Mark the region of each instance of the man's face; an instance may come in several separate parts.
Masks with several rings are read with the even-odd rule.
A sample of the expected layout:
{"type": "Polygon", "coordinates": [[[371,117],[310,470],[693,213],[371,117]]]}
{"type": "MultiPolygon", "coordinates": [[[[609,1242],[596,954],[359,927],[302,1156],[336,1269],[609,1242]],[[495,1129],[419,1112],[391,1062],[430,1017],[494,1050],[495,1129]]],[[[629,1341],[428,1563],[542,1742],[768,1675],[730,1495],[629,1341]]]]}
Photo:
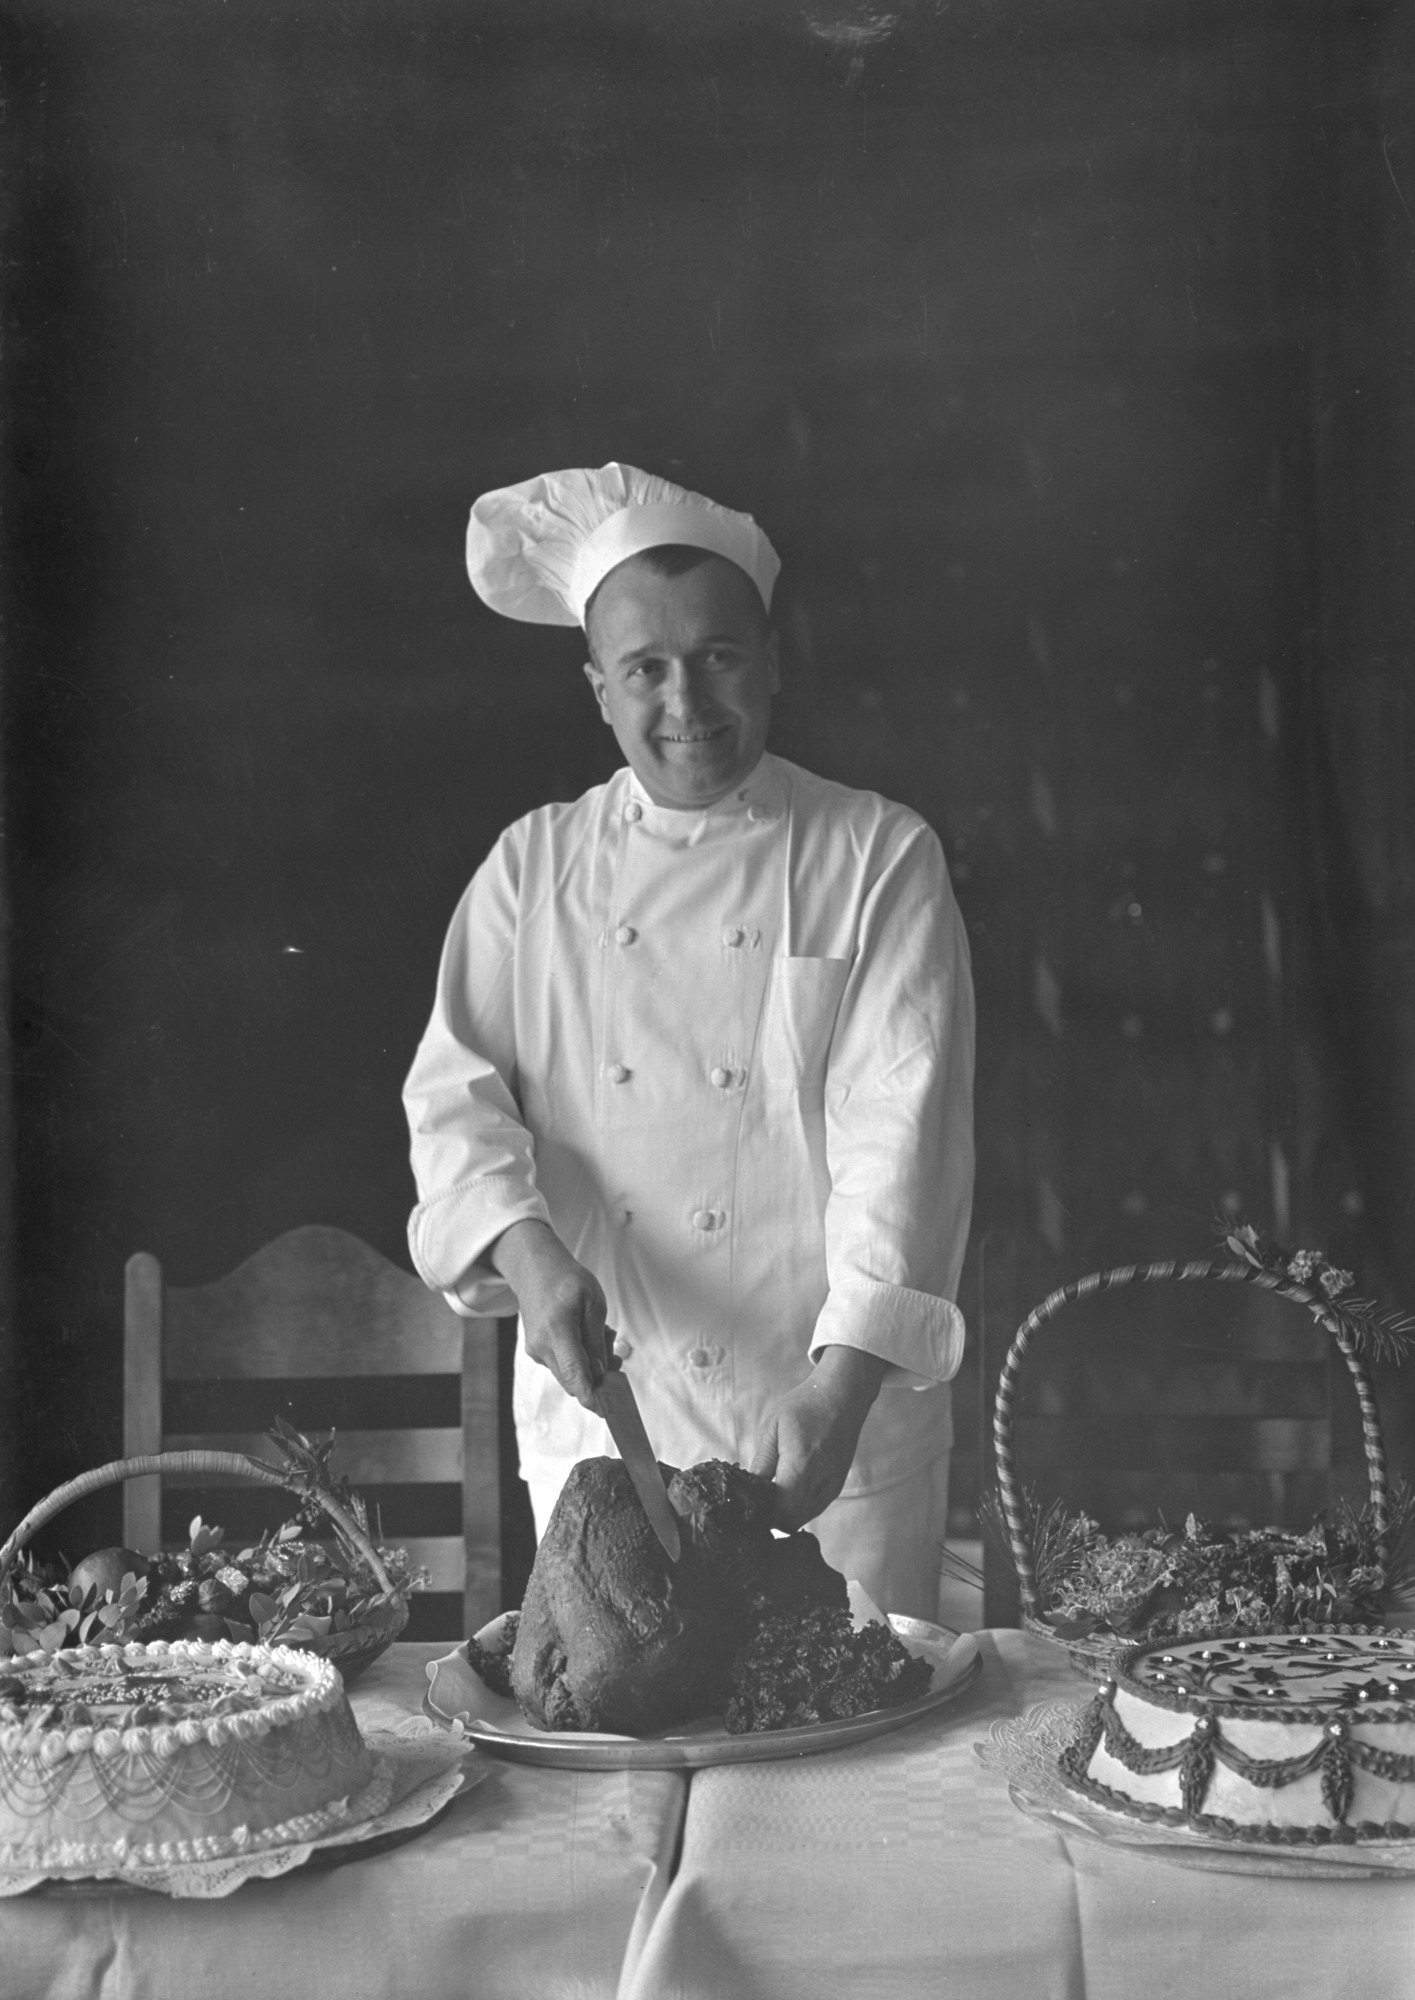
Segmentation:
{"type": "Polygon", "coordinates": [[[592,604],[588,634],[593,658],[585,669],[604,715],[635,775],[656,805],[678,809],[706,808],[726,795],[751,772],[764,750],[773,696],[779,688],[777,636],[767,630],[761,601],[751,580],[730,561],[714,556],[676,577],[657,574],[639,557],[629,559],[607,575],[592,604]]]}

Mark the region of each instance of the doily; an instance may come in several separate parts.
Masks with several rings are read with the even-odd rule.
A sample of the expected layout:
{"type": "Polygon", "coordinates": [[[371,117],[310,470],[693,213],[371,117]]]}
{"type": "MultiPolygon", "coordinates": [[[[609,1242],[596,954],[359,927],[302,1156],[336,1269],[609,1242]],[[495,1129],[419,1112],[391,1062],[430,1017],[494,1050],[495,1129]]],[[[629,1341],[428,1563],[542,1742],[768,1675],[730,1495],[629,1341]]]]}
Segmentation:
{"type": "Polygon", "coordinates": [[[29,1872],[0,1868],[0,1897],[18,1895],[45,1885],[65,1893],[111,1893],[118,1887],[136,1888],[181,1898],[207,1899],[228,1896],[248,1880],[274,1878],[306,1865],[313,1856],[413,1832],[440,1813],[459,1791],[469,1790],[489,1773],[477,1764],[463,1765],[470,1747],[464,1739],[416,1718],[393,1729],[364,1726],[363,1734],[375,1761],[375,1781],[352,1802],[357,1817],[312,1840],[209,1861],[154,1866],[116,1862],[101,1870],[29,1872]]]}
{"type": "Polygon", "coordinates": [[[1052,1700],[1035,1705],[1022,1716],[994,1721],[987,1740],[973,1745],[982,1766],[1007,1780],[1013,1803],[1029,1817],[1065,1836],[1076,1836],[1185,1867],[1229,1873],[1334,1879],[1415,1874],[1415,1842],[1305,1848],[1272,1848],[1217,1841],[1209,1834],[1181,1827],[1158,1825],[1106,1811],[1064,1785],[1056,1761],[1074,1732],[1085,1703],[1052,1700]]]}

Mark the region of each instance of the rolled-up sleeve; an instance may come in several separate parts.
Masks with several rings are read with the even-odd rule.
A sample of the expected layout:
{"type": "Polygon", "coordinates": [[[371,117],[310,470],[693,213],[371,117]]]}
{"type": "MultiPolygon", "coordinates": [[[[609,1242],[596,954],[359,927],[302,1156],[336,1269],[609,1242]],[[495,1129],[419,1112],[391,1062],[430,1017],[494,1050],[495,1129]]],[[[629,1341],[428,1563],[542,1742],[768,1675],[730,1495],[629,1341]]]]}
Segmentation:
{"type": "Polygon", "coordinates": [[[514,1016],[514,965],[520,851],[516,828],[511,828],[477,872],[455,913],[443,949],[433,1009],[403,1091],[418,1200],[409,1221],[409,1248],[416,1272],[465,1316],[499,1316],[516,1312],[515,1296],[485,1258],[493,1242],[516,1221],[548,1218],[548,1209],[537,1187],[533,1140],[521,1117],[517,1094],[514,1016]]]}
{"type": "Polygon", "coordinates": [[[952,1378],[962,1359],[964,1330],[956,1296],[971,1214],[974,1162],[972,1116],[974,1012],[968,946],[937,836],[925,824],[915,820],[879,871],[864,900],[857,947],[832,1034],[825,1084],[824,1108],[829,1189],[824,1224],[829,1290],[810,1341],[813,1359],[827,1345],[856,1346],[890,1363],[883,1387],[923,1387],[952,1378]]]}

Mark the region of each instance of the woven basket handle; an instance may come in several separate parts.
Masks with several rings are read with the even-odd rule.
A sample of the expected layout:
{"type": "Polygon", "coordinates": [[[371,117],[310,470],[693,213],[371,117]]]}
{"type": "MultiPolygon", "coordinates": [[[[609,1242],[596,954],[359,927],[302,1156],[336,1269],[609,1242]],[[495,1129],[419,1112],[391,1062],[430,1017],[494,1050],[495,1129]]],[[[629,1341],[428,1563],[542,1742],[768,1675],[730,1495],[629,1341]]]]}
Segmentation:
{"type": "MultiPolygon", "coordinates": [[[[227,1474],[252,1479],[305,1496],[305,1490],[275,1468],[241,1453],[200,1449],[152,1454],[116,1461],[84,1473],[56,1489],[31,1509],[0,1549],[0,1583],[7,1577],[16,1557],[35,1531],[71,1504],[96,1490],[142,1475],[169,1473],[227,1474]]],[[[317,1495],[319,1506],[339,1525],[371,1570],[382,1592],[392,1592],[393,1586],[376,1548],[351,1514],[333,1496],[317,1495]]]]}
{"type": "Polygon", "coordinates": [[[1169,1262],[1116,1268],[1083,1277],[1051,1293],[1024,1321],[1012,1341],[1000,1375],[994,1408],[994,1437],[999,1494],[1011,1545],[1024,1613],[1034,1618],[1041,1616],[1027,1514],[1016,1478],[1012,1442],[1013,1410],[1021,1369],[1033,1335],[1072,1302],[1112,1288],[1163,1280],[1251,1283],[1309,1307],[1338,1345],[1351,1375],[1359,1404],[1378,1559],[1384,1564],[1387,1555],[1388,1490],[1383,1439],[1371,1384],[1363,1361],[1325,1296],[1295,1282],[1249,1265],[1190,1262],[1181,1265],[1169,1262]]]}

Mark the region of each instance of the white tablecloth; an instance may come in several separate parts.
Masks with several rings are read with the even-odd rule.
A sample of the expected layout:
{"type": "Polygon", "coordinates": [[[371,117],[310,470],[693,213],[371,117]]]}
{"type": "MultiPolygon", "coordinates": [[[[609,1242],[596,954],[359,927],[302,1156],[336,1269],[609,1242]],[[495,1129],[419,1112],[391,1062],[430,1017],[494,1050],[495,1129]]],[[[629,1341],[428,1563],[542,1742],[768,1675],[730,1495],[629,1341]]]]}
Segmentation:
{"type": "MultiPolygon", "coordinates": [[[[47,1889],[0,1902],[0,2000],[470,2000],[579,2000],[615,1995],[625,1963],[634,1964],[666,1888],[687,1792],[683,1776],[653,1772],[585,1776],[494,1763],[487,1777],[438,1824],[397,1850],[328,1870],[248,1883],[221,1901],[184,1902],[136,1891],[101,1893],[47,1889]]],[[[441,1645],[399,1645],[370,1669],[351,1691],[354,1709],[366,1723],[387,1726],[417,1711],[425,1688],[424,1661],[448,1650],[441,1645]]]]}
{"type": "Polygon", "coordinates": [[[978,2000],[1302,2000],[1415,2000],[1415,1879],[1330,1882],[1211,1873],[1053,1833],[1013,1807],[1004,1780],[983,1768],[972,1749],[995,1717],[1017,1714],[1043,1698],[1085,1699],[1086,1687],[1051,1647],[1014,1631],[983,1634],[984,1679],[962,1704],[855,1749],[792,1762],[723,1768],[694,1774],[676,1877],[626,1989],[634,2000],[978,2000]]]}
{"type": "MultiPolygon", "coordinates": [[[[1014,1631],[983,1634],[984,1677],[959,1704],[859,1748],[798,1760],[671,1774],[584,1775],[501,1764],[438,1825],[400,1849],[329,1871],[247,1884],[223,1902],[176,1902],[142,1893],[39,1893],[0,1902],[0,2000],[587,2000],[596,1994],[642,2000],[1137,2000],[1415,2000],[1415,1880],[1331,1882],[1206,1873],[1052,1832],[1023,1816],[972,1750],[992,1722],[1046,1698],[1084,1699],[1086,1687],[1051,1649],[1014,1631]]],[[[399,1646],[354,1689],[355,1709],[381,1727],[416,1711],[432,1646],[399,1646]]]]}

